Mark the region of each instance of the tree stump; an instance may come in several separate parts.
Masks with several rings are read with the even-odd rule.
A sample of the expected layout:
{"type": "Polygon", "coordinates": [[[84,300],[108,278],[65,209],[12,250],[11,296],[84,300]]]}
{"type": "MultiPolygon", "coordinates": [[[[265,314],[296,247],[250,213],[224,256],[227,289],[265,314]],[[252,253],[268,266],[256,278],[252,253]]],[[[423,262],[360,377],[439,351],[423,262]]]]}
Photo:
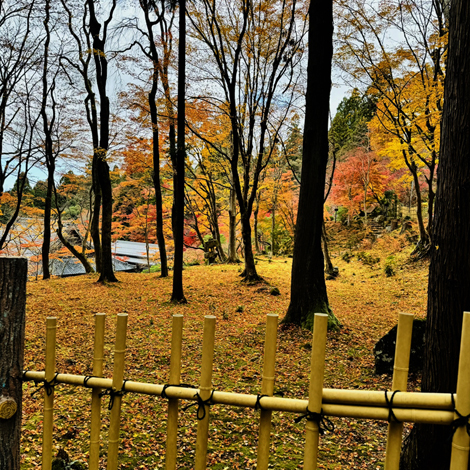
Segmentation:
{"type": "Polygon", "coordinates": [[[25,329],[25,314],[27,267],[27,260],[22,258],[0,258],[0,469],[5,470],[20,470],[20,439],[22,408],[22,383],[25,329]]]}

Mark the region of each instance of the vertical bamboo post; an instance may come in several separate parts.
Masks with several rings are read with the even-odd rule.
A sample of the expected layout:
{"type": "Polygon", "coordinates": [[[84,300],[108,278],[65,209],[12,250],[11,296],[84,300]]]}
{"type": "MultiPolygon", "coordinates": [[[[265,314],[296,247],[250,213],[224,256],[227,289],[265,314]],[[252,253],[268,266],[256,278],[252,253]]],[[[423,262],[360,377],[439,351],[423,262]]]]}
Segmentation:
{"type": "MultiPolygon", "coordinates": [[[[100,438],[101,418],[101,400],[100,395],[101,389],[95,387],[92,391],[91,412],[90,439],[89,468],[91,470],[99,470],[99,465],[100,438]]],[[[95,317],[94,357],[93,362],[93,376],[98,377],[102,377],[103,373],[104,340],[105,324],[105,313],[97,313],[95,317]]]]}
{"type": "MultiPolygon", "coordinates": [[[[121,391],[123,383],[127,325],[128,314],[117,314],[117,324],[115,346],[113,374],[113,381],[112,388],[113,392],[117,392],[121,391]]],[[[118,395],[114,395],[114,400],[110,415],[110,422],[108,446],[107,470],[117,470],[118,466],[119,434],[120,427],[121,405],[122,396],[118,395]]]]}
{"type": "MultiPolygon", "coordinates": [[[[181,367],[182,335],[183,327],[183,315],[173,314],[171,353],[170,366],[169,385],[180,385],[181,367]]],[[[172,470],[176,469],[177,448],[178,414],[179,402],[177,398],[169,398],[168,403],[167,440],[166,449],[166,470],[172,470]]]]}
{"type": "MultiPolygon", "coordinates": [[[[308,410],[313,413],[321,413],[322,402],[325,354],[326,348],[326,339],[328,320],[328,314],[316,313],[314,319],[312,350],[311,361],[311,370],[309,391],[308,410]]],[[[319,424],[314,421],[308,420],[305,427],[306,433],[306,437],[304,453],[304,470],[315,470],[317,466],[319,435],[319,424]]]]}
{"type": "MultiPolygon", "coordinates": [[[[42,465],[42,470],[50,470],[52,467],[52,452],[53,430],[53,416],[54,394],[54,387],[45,386],[44,401],[43,436],[42,465]]],[[[55,317],[47,317],[46,322],[46,352],[45,375],[45,381],[51,383],[55,377],[56,357],[56,342],[57,320],[55,317]]]]}
{"type": "MultiPolygon", "coordinates": [[[[455,403],[456,410],[463,416],[468,416],[470,413],[470,312],[464,312],[460,352],[457,385],[457,389],[455,403]]],[[[470,445],[470,439],[465,426],[461,426],[456,429],[453,437],[450,470],[466,470],[468,465],[470,445]]],[[[460,417],[455,413],[455,419],[460,417]]]]}
{"type": "MultiPolygon", "coordinates": [[[[261,395],[273,396],[274,389],[275,373],[275,363],[277,340],[278,314],[267,314],[266,334],[264,354],[264,360],[261,395]]],[[[257,456],[257,470],[268,470],[269,458],[271,421],[272,411],[262,409],[260,415],[260,422],[258,447],[257,456]]]]}
{"type": "MultiPolygon", "coordinates": [[[[394,369],[392,385],[392,391],[402,390],[406,392],[407,388],[411,344],[414,316],[406,313],[400,313],[398,323],[394,364],[394,369]]],[[[390,422],[388,426],[388,433],[386,450],[385,465],[385,470],[399,470],[400,455],[402,443],[403,422],[390,422]]]]}
{"type": "MultiPolygon", "coordinates": [[[[212,388],[212,375],[214,348],[215,330],[215,323],[216,317],[211,315],[206,315],[204,321],[203,347],[202,354],[201,377],[199,391],[200,399],[203,401],[210,399],[212,388]]],[[[208,443],[209,417],[209,405],[204,405],[205,408],[204,419],[198,419],[196,446],[195,465],[195,470],[206,470],[207,447],[208,443]]]]}

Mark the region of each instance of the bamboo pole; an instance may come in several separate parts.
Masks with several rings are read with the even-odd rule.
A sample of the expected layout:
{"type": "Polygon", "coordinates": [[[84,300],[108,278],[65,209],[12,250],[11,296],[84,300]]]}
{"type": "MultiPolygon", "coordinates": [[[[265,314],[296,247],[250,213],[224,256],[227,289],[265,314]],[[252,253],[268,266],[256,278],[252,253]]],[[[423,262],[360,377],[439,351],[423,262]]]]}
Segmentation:
{"type": "Polygon", "coordinates": [[[56,358],[56,343],[57,321],[56,317],[47,317],[46,322],[46,355],[44,379],[47,383],[43,386],[45,390],[44,397],[43,439],[42,460],[42,470],[50,470],[52,467],[52,453],[53,431],[53,419],[54,389],[52,385],[55,376],[56,358]]]}
{"type": "MultiPolygon", "coordinates": [[[[112,389],[112,393],[121,392],[123,384],[124,366],[126,343],[126,337],[128,314],[117,314],[117,322],[115,346],[113,374],[112,389]]],[[[111,409],[108,446],[107,470],[117,470],[118,464],[119,436],[121,408],[121,402],[122,398],[121,394],[111,395],[113,405],[111,409]]]]}
{"type": "MultiPolygon", "coordinates": [[[[456,398],[455,401],[455,409],[459,412],[460,416],[455,412],[454,420],[462,416],[468,416],[470,413],[470,312],[464,312],[460,351],[456,398]]],[[[450,470],[466,470],[468,466],[470,443],[470,439],[465,425],[461,425],[455,431],[452,442],[452,448],[450,470]]]]}
{"type": "MultiPolygon", "coordinates": [[[[100,437],[101,419],[101,405],[100,388],[93,388],[92,392],[91,411],[90,438],[89,467],[90,470],[99,470],[100,437]]],[[[97,313],[95,317],[94,357],[93,362],[93,376],[98,377],[102,377],[103,371],[104,342],[105,322],[105,313],[97,313]]]]}
{"type": "MultiPolygon", "coordinates": [[[[404,392],[395,396],[394,403],[401,397],[401,407],[394,408],[394,414],[399,421],[407,422],[448,425],[454,420],[453,407],[446,402],[451,402],[450,394],[428,393],[422,393],[432,406],[424,408],[419,400],[419,393],[404,392]],[[402,395],[408,395],[409,403],[403,399],[402,395]],[[413,406],[416,401],[419,407],[413,406]],[[436,405],[442,404],[441,409],[436,405]]],[[[331,403],[323,403],[323,411],[326,416],[381,420],[387,421],[389,413],[384,397],[384,392],[365,392],[367,397],[371,393],[374,401],[370,406],[366,406],[367,400],[360,398],[357,405],[339,402],[331,403]],[[383,402],[380,406],[380,397],[383,402]]],[[[263,409],[304,414],[308,403],[307,400],[272,397],[263,397],[263,409]]],[[[232,406],[250,408],[255,408],[257,401],[257,395],[240,394],[229,392],[215,391],[212,396],[212,403],[232,406]]],[[[161,396],[164,385],[127,381],[125,388],[127,392],[155,396],[161,396]]],[[[199,389],[181,387],[166,389],[166,395],[171,398],[175,398],[196,401],[195,394],[199,389]]],[[[85,376],[66,374],[59,374],[56,378],[57,383],[82,386],[85,376]]],[[[92,388],[101,388],[108,389],[112,387],[112,379],[96,378],[90,378],[87,384],[92,388]]],[[[24,373],[26,379],[40,381],[44,379],[44,372],[29,371],[24,373]]],[[[351,392],[355,399],[357,390],[337,390],[337,392],[351,392]]]]}
{"type": "MultiPolygon", "coordinates": [[[[202,353],[201,379],[199,391],[200,401],[206,401],[211,397],[212,387],[212,375],[214,348],[215,330],[215,316],[207,315],[204,320],[203,348],[202,353]]],[[[195,470],[206,470],[207,451],[209,422],[209,405],[205,404],[203,406],[204,411],[198,409],[198,418],[196,446],[195,465],[195,470]]]]}
{"type": "MultiPolygon", "coordinates": [[[[326,344],[326,339],[328,316],[325,314],[316,313],[314,319],[312,350],[311,361],[311,371],[309,391],[309,397],[307,411],[311,413],[322,413],[322,398],[324,371],[324,367],[326,344]]],[[[319,435],[319,422],[308,419],[305,428],[306,434],[306,438],[304,454],[304,470],[315,470],[317,466],[319,435]]]]}
{"type": "MultiPolygon", "coordinates": [[[[169,385],[180,385],[181,367],[182,339],[183,323],[183,315],[178,314],[173,315],[172,334],[169,385]]],[[[176,469],[177,447],[178,415],[179,402],[178,398],[170,398],[168,402],[167,440],[166,447],[166,470],[172,470],[176,469]]]]}
{"type": "MultiPolygon", "coordinates": [[[[267,320],[263,370],[261,395],[269,396],[273,396],[274,391],[275,373],[275,364],[277,340],[278,315],[272,314],[267,314],[267,320]]],[[[268,470],[269,461],[270,439],[271,423],[272,411],[262,408],[260,415],[259,436],[257,454],[257,470],[268,470]]]]}
{"type": "MultiPolygon", "coordinates": [[[[342,405],[352,405],[358,407],[387,407],[383,391],[352,390],[340,389],[323,389],[323,404],[342,405]]],[[[395,396],[393,403],[395,408],[412,409],[441,410],[453,410],[451,394],[447,393],[403,392],[395,396]]],[[[161,395],[164,385],[127,381],[125,390],[135,393],[151,395],[161,395]]],[[[254,407],[256,403],[256,396],[215,391],[212,401],[219,403],[216,397],[228,395],[237,397],[234,403],[230,401],[222,403],[245,407],[254,407]],[[238,397],[247,397],[241,399],[240,405],[238,397]]],[[[191,400],[194,394],[195,389],[189,388],[177,388],[166,390],[167,397],[191,400]]],[[[56,378],[56,382],[73,385],[82,385],[86,376],[59,374],[56,378]]],[[[293,411],[283,409],[282,403],[293,400],[275,397],[265,406],[266,398],[263,398],[263,407],[275,411],[293,411]],[[276,408],[269,408],[273,403],[276,408]]],[[[86,385],[91,388],[112,388],[112,379],[106,379],[90,378],[86,385]]],[[[26,371],[24,380],[33,380],[40,381],[44,379],[44,371],[26,371]]],[[[302,399],[293,401],[302,402],[302,399]]]]}
{"type": "MultiPolygon", "coordinates": [[[[392,385],[392,391],[406,391],[407,387],[413,323],[414,316],[410,314],[400,313],[399,316],[395,350],[394,369],[392,385]]],[[[398,470],[399,466],[401,447],[402,443],[403,423],[391,421],[388,426],[388,431],[386,452],[385,465],[385,470],[398,470]]]]}

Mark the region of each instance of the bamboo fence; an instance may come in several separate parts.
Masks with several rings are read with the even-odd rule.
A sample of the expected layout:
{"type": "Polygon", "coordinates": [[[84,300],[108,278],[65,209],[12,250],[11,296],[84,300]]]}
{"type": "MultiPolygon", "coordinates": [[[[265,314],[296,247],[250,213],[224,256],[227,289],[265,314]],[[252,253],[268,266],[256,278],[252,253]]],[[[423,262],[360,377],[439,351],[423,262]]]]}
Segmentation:
{"type": "Polygon", "coordinates": [[[389,421],[385,463],[385,470],[398,470],[403,422],[451,425],[456,428],[452,443],[451,470],[467,470],[470,447],[470,437],[466,429],[470,418],[470,312],[464,312],[457,394],[419,393],[406,392],[413,320],[413,315],[400,314],[398,327],[392,387],[391,391],[372,391],[323,388],[323,383],[327,325],[327,315],[316,313],[314,323],[309,394],[308,400],[273,397],[278,316],[268,314],[267,323],[261,393],[254,395],[213,390],[212,379],[216,317],[206,315],[204,322],[201,375],[199,389],[180,385],[183,320],[182,315],[173,315],[169,385],[124,381],[127,320],[127,314],[118,314],[112,379],[102,377],[105,321],[105,314],[96,314],[93,376],[55,373],[56,319],[52,317],[47,318],[46,351],[45,371],[24,371],[24,379],[44,383],[44,404],[42,470],[50,470],[52,463],[52,427],[54,408],[54,384],[67,384],[91,388],[92,398],[89,463],[89,470],[99,470],[101,397],[109,395],[110,421],[107,460],[107,470],[117,470],[118,466],[121,402],[123,393],[134,393],[164,397],[168,399],[166,458],[166,470],[176,470],[178,452],[177,443],[179,400],[192,400],[197,407],[197,432],[194,469],[202,470],[206,469],[210,414],[210,405],[217,404],[238,407],[261,409],[257,455],[257,469],[266,470],[269,464],[271,423],[272,413],[282,411],[300,415],[297,420],[306,419],[305,429],[304,470],[316,470],[320,436],[330,423],[327,417],[345,417],[389,421]]]}

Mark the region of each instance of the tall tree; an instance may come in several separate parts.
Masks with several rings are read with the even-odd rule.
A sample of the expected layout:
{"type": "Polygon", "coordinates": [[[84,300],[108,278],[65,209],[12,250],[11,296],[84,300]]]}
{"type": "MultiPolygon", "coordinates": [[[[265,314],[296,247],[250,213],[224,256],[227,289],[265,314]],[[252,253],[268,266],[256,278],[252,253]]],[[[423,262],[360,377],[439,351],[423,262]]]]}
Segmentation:
{"type": "Polygon", "coordinates": [[[186,0],[179,0],[179,33],[178,56],[178,93],[177,134],[177,149],[176,154],[173,160],[173,175],[174,199],[172,215],[172,222],[174,245],[173,282],[171,301],[177,303],[186,303],[183,288],[183,261],[184,239],[184,231],[185,165],[186,156],[185,141],[185,103],[186,73],[186,0]]]}
{"type": "MultiPolygon", "coordinates": [[[[211,69],[205,73],[218,92],[205,99],[214,111],[227,116],[231,124],[231,152],[225,156],[230,161],[233,185],[239,208],[244,252],[245,268],[242,275],[247,282],[259,280],[255,265],[252,244],[252,232],[250,222],[257,193],[261,173],[266,167],[274,151],[276,142],[296,96],[295,90],[299,71],[296,67],[301,59],[305,34],[303,4],[296,0],[260,1],[254,2],[246,0],[229,1],[225,0],[202,0],[199,9],[195,8],[190,17],[195,35],[212,56],[207,63],[216,67],[217,75],[211,69]]],[[[197,64],[199,73],[201,73],[201,64],[197,64]]]]}
{"type": "Polygon", "coordinates": [[[105,49],[109,28],[116,6],[117,0],[110,1],[108,16],[102,25],[98,20],[95,7],[97,3],[93,0],[86,0],[82,14],[81,32],[76,30],[74,20],[76,14],[65,0],[60,0],[68,16],[67,26],[78,50],[78,59],[74,60],[65,53],[61,59],[82,76],[86,93],[85,103],[87,120],[92,134],[93,150],[92,175],[94,198],[94,207],[91,226],[91,233],[93,240],[97,270],[100,272],[99,282],[117,282],[113,269],[111,237],[112,217],[112,188],[107,159],[108,155],[110,136],[110,106],[107,92],[108,70],[108,57],[105,49]],[[98,101],[93,84],[93,80],[98,88],[98,101]],[[94,81],[92,78],[91,65],[94,61],[94,81]],[[101,214],[101,231],[100,228],[100,212],[101,214]]]}
{"type": "MultiPolygon", "coordinates": [[[[470,72],[470,3],[466,0],[453,0],[450,8],[449,44],[445,85],[437,191],[436,212],[429,274],[425,356],[421,390],[425,392],[454,393],[456,386],[463,311],[470,311],[470,262],[470,199],[468,193],[470,186],[470,88],[467,83],[470,72]]],[[[451,431],[448,427],[433,425],[415,425],[405,447],[400,468],[407,470],[448,469],[451,443],[449,436],[451,431]]]]}
{"type": "Polygon", "coordinates": [[[318,4],[310,3],[308,40],[309,44],[306,101],[300,193],[295,235],[291,287],[291,301],[283,323],[291,323],[310,329],[313,325],[315,313],[328,313],[330,328],[336,328],[340,326],[329,306],[324,273],[324,264],[321,244],[325,183],[329,149],[328,134],[329,99],[331,84],[331,68],[333,49],[333,0],[326,0],[318,4]]]}

